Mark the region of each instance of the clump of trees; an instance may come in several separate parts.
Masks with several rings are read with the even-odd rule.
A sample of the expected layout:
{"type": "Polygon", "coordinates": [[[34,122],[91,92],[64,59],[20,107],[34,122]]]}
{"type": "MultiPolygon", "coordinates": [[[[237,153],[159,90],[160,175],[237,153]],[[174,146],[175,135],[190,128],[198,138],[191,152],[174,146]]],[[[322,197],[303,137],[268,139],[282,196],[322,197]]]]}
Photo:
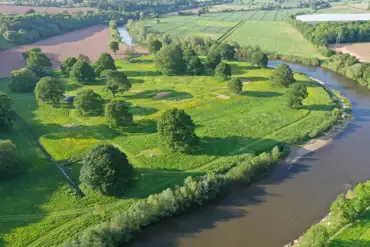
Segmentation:
{"type": "Polygon", "coordinates": [[[0,140],[0,180],[5,180],[11,178],[12,178],[17,175],[22,171],[23,167],[17,147],[9,140],[0,140]]]}
{"type": "Polygon", "coordinates": [[[231,66],[229,64],[222,62],[218,64],[215,70],[215,75],[223,80],[227,80],[228,79],[231,77],[231,66]]]}
{"type": "Polygon", "coordinates": [[[278,86],[283,87],[287,87],[295,82],[294,75],[290,67],[286,64],[280,64],[273,72],[270,78],[270,80],[278,85],[278,86]]]}
{"type": "Polygon", "coordinates": [[[169,45],[166,45],[160,50],[156,53],[156,59],[155,63],[158,70],[165,75],[180,75],[185,73],[186,69],[185,62],[183,56],[183,51],[182,49],[179,45],[173,44],[169,45]]]}
{"type": "Polygon", "coordinates": [[[74,64],[78,61],[77,58],[73,57],[69,57],[63,61],[60,67],[62,74],[66,76],[69,76],[71,71],[74,64]]]}
{"type": "Polygon", "coordinates": [[[9,85],[9,89],[15,92],[23,93],[24,92],[32,92],[35,88],[38,79],[35,73],[29,69],[27,68],[23,68],[23,69],[11,71],[10,78],[11,81],[9,85]]]}
{"type": "Polygon", "coordinates": [[[101,73],[101,77],[106,81],[106,90],[107,90],[112,93],[112,96],[115,97],[117,93],[122,92],[129,91],[132,86],[125,73],[121,71],[118,71],[109,69],[107,70],[106,70],[101,73]]]}
{"type": "Polygon", "coordinates": [[[27,53],[23,56],[27,58],[27,67],[37,74],[38,75],[42,75],[42,73],[46,71],[51,69],[52,65],[51,61],[47,56],[46,54],[40,51],[37,50],[39,49],[33,50],[32,49],[27,52],[24,53],[27,53]]]}
{"type": "Polygon", "coordinates": [[[0,133],[8,132],[12,130],[13,125],[15,117],[15,112],[12,110],[11,105],[11,100],[4,92],[0,91],[0,133]]]}
{"type": "Polygon", "coordinates": [[[121,41],[121,37],[119,31],[117,29],[117,21],[115,20],[110,20],[109,22],[110,32],[112,40],[113,41],[119,42],[121,41]]]}
{"type": "Polygon", "coordinates": [[[187,48],[184,52],[184,59],[186,67],[186,71],[188,75],[200,75],[204,73],[205,72],[205,68],[201,61],[194,50],[187,48]]]}
{"type": "Polygon", "coordinates": [[[79,57],[77,61],[72,67],[70,73],[70,78],[75,81],[85,83],[96,80],[95,79],[95,74],[94,70],[90,64],[90,62],[84,57],[79,57]]]}
{"type": "Polygon", "coordinates": [[[107,121],[110,126],[114,126],[116,127],[120,126],[124,126],[132,124],[133,120],[133,116],[132,114],[129,110],[129,108],[126,102],[122,100],[113,100],[105,106],[105,116],[107,121]]]}
{"type": "Polygon", "coordinates": [[[106,53],[102,53],[94,65],[95,69],[95,74],[98,76],[100,76],[102,71],[107,70],[116,70],[116,66],[115,65],[114,60],[110,54],[106,53]]]}
{"type": "Polygon", "coordinates": [[[158,131],[160,136],[164,141],[171,149],[175,151],[186,152],[188,153],[194,151],[198,147],[199,143],[199,139],[195,132],[195,125],[193,121],[190,116],[185,113],[184,110],[174,108],[168,110],[163,114],[158,122],[158,131]]]}
{"type": "Polygon", "coordinates": [[[261,67],[266,68],[268,63],[268,55],[262,51],[260,47],[258,46],[242,46],[236,45],[236,53],[235,57],[239,60],[247,61],[248,62],[254,65],[261,67]]]}
{"type": "Polygon", "coordinates": [[[81,115],[86,116],[94,116],[101,115],[104,111],[104,99],[98,94],[91,89],[86,89],[77,93],[76,97],[74,100],[74,105],[75,107],[81,115]]]}
{"type": "Polygon", "coordinates": [[[37,52],[42,52],[41,48],[37,47],[36,47],[29,49],[23,52],[22,55],[25,60],[27,60],[28,57],[30,53],[34,52],[39,53],[37,52]]]}
{"type": "Polygon", "coordinates": [[[207,67],[213,70],[216,69],[217,65],[221,62],[222,58],[222,57],[219,50],[217,45],[213,45],[209,50],[206,59],[206,63],[207,67]]]}
{"type": "Polygon", "coordinates": [[[288,92],[288,105],[293,108],[297,108],[302,105],[303,100],[308,96],[307,88],[304,84],[300,83],[295,83],[293,84],[292,84],[290,89],[288,92]]]}
{"type": "Polygon", "coordinates": [[[242,81],[238,78],[235,78],[231,79],[228,83],[228,87],[230,91],[236,94],[241,94],[243,90],[243,85],[242,81]]]}
{"type": "Polygon", "coordinates": [[[100,190],[103,194],[112,195],[116,195],[123,194],[126,185],[127,186],[132,174],[133,169],[127,158],[127,156],[117,148],[109,144],[98,144],[83,158],[83,165],[80,172],[80,182],[91,188],[100,190]]]}
{"type": "Polygon", "coordinates": [[[58,80],[54,78],[50,77],[44,77],[39,80],[36,85],[35,90],[36,102],[40,103],[54,104],[53,105],[57,104],[63,99],[65,90],[64,85],[58,80]]]}

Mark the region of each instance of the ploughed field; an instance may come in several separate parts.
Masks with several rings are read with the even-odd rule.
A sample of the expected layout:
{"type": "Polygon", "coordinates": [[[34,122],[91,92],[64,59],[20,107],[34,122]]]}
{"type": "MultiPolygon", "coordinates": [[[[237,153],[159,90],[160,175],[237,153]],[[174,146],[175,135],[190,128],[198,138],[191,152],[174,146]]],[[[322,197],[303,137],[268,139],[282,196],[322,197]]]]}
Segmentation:
{"type": "Polygon", "coordinates": [[[370,62],[370,53],[369,51],[370,47],[370,43],[347,43],[343,44],[335,44],[329,45],[330,48],[338,52],[347,53],[358,58],[360,61],[361,62],[370,62]]]}
{"type": "Polygon", "coordinates": [[[7,4],[0,4],[0,13],[5,14],[22,14],[26,13],[27,10],[33,9],[37,12],[58,13],[65,11],[72,13],[74,12],[83,11],[83,12],[90,11],[96,11],[96,9],[92,8],[74,8],[54,7],[33,6],[19,6],[7,4]]]}
{"type": "MultiPolygon", "coordinates": [[[[162,76],[157,73],[151,55],[137,59],[134,63],[123,61],[116,61],[117,68],[127,74],[133,86],[130,91],[117,97],[127,101],[134,116],[135,125],[119,129],[108,128],[104,116],[94,117],[81,117],[73,107],[63,103],[58,109],[47,105],[36,106],[35,98],[32,93],[24,94],[11,93],[8,89],[9,79],[0,79],[0,90],[5,91],[12,99],[15,110],[25,122],[18,120],[13,132],[7,136],[1,136],[2,139],[11,139],[26,156],[28,161],[28,171],[10,182],[0,182],[0,217],[1,221],[0,234],[0,246],[15,247],[58,246],[71,237],[85,228],[108,218],[118,212],[126,209],[133,203],[154,193],[183,182],[184,178],[190,175],[196,176],[209,171],[222,170],[232,166],[234,161],[242,157],[269,151],[277,144],[290,143],[317,135],[318,130],[325,126],[332,116],[334,105],[330,96],[322,87],[300,74],[294,74],[297,80],[307,85],[309,94],[302,107],[298,110],[289,108],[286,102],[286,88],[278,88],[268,80],[273,70],[255,68],[244,62],[231,62],[234,77],[240,77],[244,82],[243,94],[237,96],[228,91],[226,82],[221,81],[213,76],[162,76]],[[111,143],[124,151],[134,167],[134,182],[122,198],[107,197],[81,186],[86,197],[78,198],[54,165],[49,163],[37,148],[31,138],[34,134],[54,159],[62,165],[67,163],[68,159],[77,157],[96,144],[102,142],[111,143]],[[200,150],[191,155],[171,152],[162,143],[156,131],[157,120],[163,112],[172,107],[184,109],[192,118],[196,125],[196,133],[201,139],[200,150]],[[30,130],[26,129],[25,124],[29,125],[30,130]]],[[[105,90],[103,82],[96,81],[86,85],[75,84],[55,70],[55,76],[63,80],[66,85],[68,95],[73,95],[85,88],[92,88],[107,100],[111,99],[111,95],[105,90]]],[[[76,163],[65,167],[72,179],[78,183],[79,171],[82,164],[76,163]]]]}

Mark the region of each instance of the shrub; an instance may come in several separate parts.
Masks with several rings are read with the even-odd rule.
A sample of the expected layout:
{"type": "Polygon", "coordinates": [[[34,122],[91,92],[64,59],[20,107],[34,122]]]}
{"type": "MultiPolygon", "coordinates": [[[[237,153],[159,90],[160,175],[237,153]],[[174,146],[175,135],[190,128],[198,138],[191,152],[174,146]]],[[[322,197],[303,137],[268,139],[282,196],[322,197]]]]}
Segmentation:
{"type": "Polygon", "coordinates": [[[13,70],[10,75],[11,82],[9,85],[9,89],[15,92],[21,92],[19,93],[28,92],[32,92],[35,88],[38,79],[34,72],[26,68],[22,68],[24,69],[17,70],[13,70]]]}
{"type": "Polygon", "coordinates": [[[108,123],[112,126],[123,126],[127,125],[132,124],[133,120],[133,115],[129,111],[129,109],[127,105],[124,101],[120,100],[114,100],[116,101],[112,101],[106,105],[105,110],[105,116],[108,123]]]}
{"type": "Polygon", "coordinates": [[[76,97],[74,101],[74,105],[80,114],[84,116],[92,116],[101,115],[104,111],[104,100],[100,95],[96,93],[91,89],[87,89],[77,93],[76,97]]]}
{"type": "Polygon", "coordinates": [[[18,153],[17,148],[10,140],[0,140],[0,179],[3,180],[11,178],[21,172],[22,167],[21,160],[18,153]]]}

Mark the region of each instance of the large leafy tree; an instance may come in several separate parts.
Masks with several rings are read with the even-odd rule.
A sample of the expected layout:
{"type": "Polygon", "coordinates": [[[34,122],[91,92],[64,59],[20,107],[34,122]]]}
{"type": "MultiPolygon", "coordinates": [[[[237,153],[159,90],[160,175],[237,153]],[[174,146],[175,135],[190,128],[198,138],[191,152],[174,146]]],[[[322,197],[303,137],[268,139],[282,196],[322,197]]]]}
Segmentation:
{"type": "Polygon", "coordinates": [[[38,79],[34,72],[29,69],[25,68],[21,69],[12,71],[10,75],[11,82],[9,85],[10,90],[14,91],[15,92],[29,92],[33,91],[38,80],[38,79]]]}
{"type": "Polygon", "coordinates": [[[98,144],[83,158],[83,165],[80,172],[80,181],[84,184],[93,189],[99,189],[102,193],[110,195],[122,194],[125,187],[132,174],[133,167],[129,162],[126,155],[117,148],[108,144],[98,144]]]}
{"type": "Polygon", "coordinates": [[[69,57],[63,61],[60,68],[63,74],[63,75],[68,76],[69,76],[70,72],[72,69],[73,65],[77,62],[77,58],[73,57],[69,57]]]}
{"type": "Polygon", "coordinates": [[[199,139],[195,133],[195,125],[190,116],[185,113],[184,110],[180,109],[173,108],[168,110],[163,114],[158,122],[158,131],[160,136],[171,149],[175,151],[186,152],[191,152],[197,147],[199,143],[199,139]]]}
{"type": "Polygon", "coordinates": [[[116,70],[116,66],[115,65],[114,60],[110,54],[106,53],[102,53],[98,59],[95,64],[95,72],[97,76],[100,76],[101,72],[105,70],[116,70]]]}
{"type": "Polygon", "coordinates": [[[117,41],[113,40],[111,42],[110,40],[109,47],[113,52],[114,53],[116,53],[119,49],[119,43],[117,41]]]}
{"type": "Polygon", "coordinates": [[[251,63],[261,67],[266,68],[268,63],[268,58],[267,54],[264,53],[260,51],[256,51],[251,54],[250,61],[251,63]]]}
{"type": "Polygon", "coordinates": [[[41,48],[35,47],[36,48],[32,48],[27,50],[22,53],[23,58],[26,59],[27,59],[30,53],[35,52],[42,52],[41,48]]]}
{"type": "Polygon", "coordinates": [[[15,113],[11,108],[11,99],[4,93],[0,91],[0,133],[5,132],[10,132],[13,126],[13,123],[15,115],[15,113]]]}
{"type": "Polygon", "coordinates": [[[106,105],[105,110],[105,115],[106,119],[110,126],[123,126],[127,125],[132,124],[133,120],[133,116],[131,112],[130,112],[126,102],[122,100],[114,100],[112,101],[106,105]]]}
{"type": "Polygon", "coordinates": [[[231,66],[229,64],[222,62],[218,64],[215,70],[215,75],[223,80],[225,80],[231,77],[231,66]]]}
{"type": "Polygon", "coordinates": [[[101,77],[106,80],[106,89],[111,92],[113,97],[118,93],[128,91],[132,86],[130,82],[124,72],[120,71],[110,70],[106,70],[101,73],[101,77]]]}
{"type": "Polygon", "coordinates": [[[89,116],[100,115],[103,113],[104,109],[104,100],[100,95],[96,93],[91,89],[87,89],[79,92],[77,94],[74,101],[74,105],[80,114],[84,116],[89,116]]]}
{"type": "Polygon", "coordinates": [[[243,89],[243,85],[241,80],[238,78],[235,78],[231,79],[228,83],[228,87],[230,91],[236,94],[240,94],[241,93],[243,89]]]}
{"type": "Polygon", "coordinates": [[[21,160],[16,146],[9,140],[0,140],[0,180],[3,180],[11,178],[18,174],[21,170],[22,164],[21,165],[21,160]]]}
{"type": "Polygon", "coordinates": [[[79,58],[78,60],[73,66],[70,72],[70,76],[72,80],[79,82],[86,82],[93,81],[95,78],[95,74],[94,70],[88,61],[85,60],[87,59],[79,58]]]}
{"type": "Polygon", "coordinates": [[[220,54],[220,50],[219,50],[217,45],[213,45],[209,50],[206,59],[206,63],[207,67],[211,69],[215,69],[217,66],[221,61],[222,60],[222,56],[220,54]]]}
{"type": "Polygon", "coordinates": [[[229,60],[234,60],[236,52],[234,47],[228,44],[225,43],[221,43],[218,48],[219,50],[220,56],[221,54],[222,59],[229,60]]]}
{"type": "Polygon", "coordinates": [[[36,99],[38,103],[48,103],[55,104],[59,103],[62,98],[63,100],[65,90],[64,85],[58,80],[54,78],[50,77],[45,77],[40,79],[36,85],[35,89],[35,93],[36,99]]]}
{"type": "Polygon", "coordinates": [[[201,61],[198,57],[194,50],[187,48],[184,52],[184,58],[186,66],[186,71],[188,75],[199,75],[203,74],[205,69],[204,66],[201,61]]]}
{"type": "Polygon", "coordinates": [[[47,55],[41,52],[30,52],[27,58],[27,67],[35,72],[36,74],[44,72],[46,70],[51,69],[52,65],[51,61],[50,60],[47,56],[47,55]]]}
{"type": "Polygon", "coordinates": [[[275,83],[279,86],[283,87],[287,87],[295,82],[294,75],[292,71],[288,65],[286,64],[280,64],[273,72],[270,78],[271,81],[275,83]]]}
{"type": "Polygon", "coordinates": [[[166,75],[177,75],[184,74],[186,68],[184,59],[183,58],[183,51],[180,46],[175,44],[170,44],[172,45],[167,45],[162,48],[161,50],[156,53],[156,61],[155,61],[157,69],[161,72],[166,75]]]}
{"type": "Polygon", "coordinates": [[[288,92],[288,105],[293,108],[295,108],[301,105],[302,105],[303,100],[308,96],[308,94],[306,86],[300,83],[295,83],[291,85],[291,89],[288,92]]]}
{"type": "Polygon", "coordinates": [[[162,42],[157,39],[152,40],[149,44],[149,52],[153,53],[154,54],[159,51],[162,47],[162,42]]]}

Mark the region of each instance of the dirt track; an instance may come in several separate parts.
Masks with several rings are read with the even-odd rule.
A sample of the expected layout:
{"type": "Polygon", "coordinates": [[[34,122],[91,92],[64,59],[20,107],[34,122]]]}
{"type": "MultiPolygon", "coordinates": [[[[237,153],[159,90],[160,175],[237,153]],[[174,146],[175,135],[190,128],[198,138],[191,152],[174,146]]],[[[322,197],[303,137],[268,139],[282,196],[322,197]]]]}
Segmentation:
{"type": "MultiPolygon", "coordinates": [[[[110,39],[109,27],[105,26],[99,25],[79,30],[50,38],[45,40],[39,41],[31,45],[27,45],[13,48],[6,50],[0,52],[0,77],[7,77],[10,73],[13,70],[22,68],[26,66],[26,62],[22,56],[22,52],[33,47],[40,47],[49,57],[52,61],[54,69],[59,68],[61,61],[71,56],[77,56],[81,54],[88,56],[94,62],[102,52],[107,52],[111,54],[116,58],[123,58],[123,52],[119,51],[117,55],[113,54],[108,47],[110,39]]],[[[124,50],[124,45],[121,45],[121,50],[124,50]]]]}
{"type": "Polygon", "coordinates": [[[69,8],[51,7],[31,6],[18,6],[6,4],[0,4],[0,13],[9,14],[20,14],[25,13],[28,9],[33,9],[38,12],[57,13],[65,11],[72,13],[73,12],[84,11],[90,11],[90,10],[94,11],[97,9],[89,8],[69,8]]]}

